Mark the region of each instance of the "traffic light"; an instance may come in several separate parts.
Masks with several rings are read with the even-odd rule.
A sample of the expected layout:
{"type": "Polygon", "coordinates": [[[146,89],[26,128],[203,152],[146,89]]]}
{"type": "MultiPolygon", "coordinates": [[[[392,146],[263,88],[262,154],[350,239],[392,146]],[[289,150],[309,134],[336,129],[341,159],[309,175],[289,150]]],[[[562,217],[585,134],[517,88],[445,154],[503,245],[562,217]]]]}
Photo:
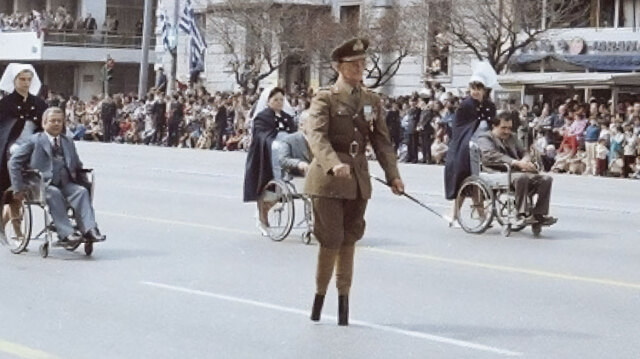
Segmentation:
{"type": "Polygon", "coordinates": [[[105,79],[107,82],[111,82],[113,79],[113,69],[115,65],[115,61],[112,59],[110,58],[106,61],[105,66],[105,79]]]}
{"type": "Polygon", "coordinates": [[[113,69],[107,68],[106,69],[106,81],[111,82],[113,78],[113,69]]]}

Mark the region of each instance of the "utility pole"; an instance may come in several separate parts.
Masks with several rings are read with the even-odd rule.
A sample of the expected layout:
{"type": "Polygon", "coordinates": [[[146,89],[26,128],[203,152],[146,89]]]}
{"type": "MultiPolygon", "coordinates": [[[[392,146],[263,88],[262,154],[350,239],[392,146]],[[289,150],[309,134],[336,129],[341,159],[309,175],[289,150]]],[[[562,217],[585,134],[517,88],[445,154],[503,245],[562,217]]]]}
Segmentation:
{"type": "Polygon", "coordinates": [[[145,0],[144,7],[144,18],[143,23],[144,25],[142,47],[142,57],[140,67],[140,71],[138,91],[138,97],[141,98],[145,96],[147,91],[149,60],[149,53],[150,41],[152,30],[152,0],[145,0]]]}
{"type": "Polygon", "coordinates": [[[175,36],[175,41],[173,45],[176,45],[170,50],[171,60],[171,67],[168,78],[167,89],[167,94],[171,94],[174,90],[176,82],[177,72],[177,56],[178,38],[179,30],[178,32],[179,13],[180,0],[174,0],[174,11],[172,31],[172,36],[175,36]]]}

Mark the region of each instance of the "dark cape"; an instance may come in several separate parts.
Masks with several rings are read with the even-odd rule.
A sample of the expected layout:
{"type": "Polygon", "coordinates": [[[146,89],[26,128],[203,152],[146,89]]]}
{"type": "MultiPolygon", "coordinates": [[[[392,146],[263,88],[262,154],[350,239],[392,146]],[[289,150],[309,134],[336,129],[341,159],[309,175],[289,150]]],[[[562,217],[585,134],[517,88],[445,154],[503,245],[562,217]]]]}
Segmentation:
{"type": "MultiPolygon", "coordinates": [[[[256,201],[265,185],[273,178],[273,173],[271,161],[271,147],[273,140],[277,137],[278,130],[276,126],[275,113],[269,108],[260,112],[253,121],[252,132],[252,139],[247,156],[244,181],[244,202],[256,201]]],[[[291,133],[295,131],[295,123],[292,117],[281,111],[283,117],[289,128],[291,133]]]]}
{"type": "Polygon", "coordinates": [[[31,120],[36,124],[35,132],[42,132],[42,116],[47,107],[46,103],[38,97],[29,94],[25,102],[23,97],[15,91],[0,100],[0,197],[11,185],[7,164],[8,161],[7,154],[10,147],[17,139],[20,135],[24,127],[26,119],[31,120]]]}
{"type": "Polygon", "coordinates": [[[452,129],[452,134],[446,158],[444,174],[445,194],[446,199],[451,200],[455,199],[458,191],[464,179],[471,175],[471,170],[469,142],[477,129],[482,120],[487,120],[489,124],[496,114],[496,109],[495,104],[489,100],[480,103],[469,96],[463,100],[459,108],[451,125],[452,129]]]}

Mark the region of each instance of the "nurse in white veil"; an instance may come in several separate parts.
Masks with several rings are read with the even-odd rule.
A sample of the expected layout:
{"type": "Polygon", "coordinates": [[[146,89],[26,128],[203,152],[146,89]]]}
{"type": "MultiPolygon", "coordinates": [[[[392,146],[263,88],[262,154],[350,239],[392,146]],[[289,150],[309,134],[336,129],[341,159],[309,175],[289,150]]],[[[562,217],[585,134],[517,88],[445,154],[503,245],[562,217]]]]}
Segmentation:
{"type": "Polygon", "coordinates": [[[0,81],[0,89],[7,94],[0,101],[0,196],[2,200],[1,207],[3,216],[0,231],[0,241],[6,224],[11,220],[14,226],[19,232],[21,215],[20,216],[21,202],[14,201],[8,190],[11,185],[7,165],[8,158],[21,142],[25,140],[34,133],[42,131],[41,123],[43,114],[47,106],[43,100],[36,96],[41,87],[41,83],[33,66],[29,64],[10,63],[7,67],[0,81]]]}
{"type": "Polygon", "coordinates": [[[297,130],[293,117],[294,110],[286,100],[284,90],[276,87],[263,91],[256,105],[252,118],[252,139],[247,156],[244,184],[243,200],[247,202],[258,201],[259,225],[261,229],[268,225],[266,215],[268,205],[261,203],[259,199],[265,185],[274,178],[279,178],[281,173],[277,159],[274,162],[274,152],[271,146],[279,139],[297,130]]]}

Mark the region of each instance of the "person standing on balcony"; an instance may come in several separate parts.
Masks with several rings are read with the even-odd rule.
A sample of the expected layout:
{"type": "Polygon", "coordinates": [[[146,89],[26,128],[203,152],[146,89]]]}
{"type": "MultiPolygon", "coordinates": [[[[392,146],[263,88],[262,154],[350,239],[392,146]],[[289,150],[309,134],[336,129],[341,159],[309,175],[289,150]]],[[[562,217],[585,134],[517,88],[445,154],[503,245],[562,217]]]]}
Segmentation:
{"type": "Polygon", "coordinates": [[[87,15],[84,22],[84,28],[88,34],[93,34],[97,28],[97,24],[95,18],[92,17],[91,13],[87,13],[87,15]]]}
{"type": "Polygon", "coordinates": [[[41,123],[43,114],[47,107],[46,103],[36,95],[40,89],[41,83],[32,65],[26,64],[11,63],[7,67],[0,81],[0,90],[10,94],[0,99],[0,207],[2,211],[2,226],[0,230],[0,238],[3,237],[5,225],[11,220],[17,234],[20,234],[21,222],[20,210],[23,203],[14,201],[11,194],[3,195],[11,185],[7,164],[11,154],[16,151],[20,144],[26,141],[31,134],[43,131],[41,123]],[[3,207],[8,204],[7,209],[3,207]]]}

